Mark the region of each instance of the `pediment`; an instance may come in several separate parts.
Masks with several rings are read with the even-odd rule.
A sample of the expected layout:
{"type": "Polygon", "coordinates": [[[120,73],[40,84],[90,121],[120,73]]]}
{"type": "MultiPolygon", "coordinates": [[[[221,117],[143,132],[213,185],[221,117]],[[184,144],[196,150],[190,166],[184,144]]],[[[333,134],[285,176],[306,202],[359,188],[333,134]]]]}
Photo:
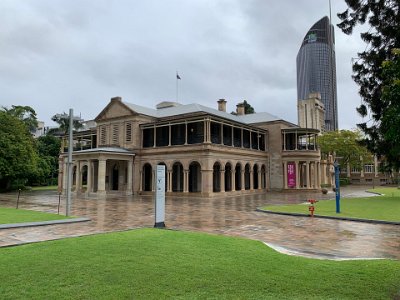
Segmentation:
{"type": "Polygon", "coordinates": [[[115,101],[111,100],[111,101],[102,111],[95,119],[96,122],[103,121],[105,120],[119,118],[129,116],[137,115],[137,113],[124,104],[122,101],[115,101]]]}

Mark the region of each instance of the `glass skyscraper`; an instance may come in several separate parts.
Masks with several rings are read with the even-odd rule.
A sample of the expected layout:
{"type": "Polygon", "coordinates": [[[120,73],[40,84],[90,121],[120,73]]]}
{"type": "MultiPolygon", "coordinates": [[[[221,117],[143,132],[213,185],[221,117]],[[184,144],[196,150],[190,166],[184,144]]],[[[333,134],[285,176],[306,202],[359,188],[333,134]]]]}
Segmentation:
{"type": "Polygon", "coordinates": [[[321,93],[321,100],[325,107],[325,131],[332,131],[338,129],[337,96],[336,69],[334,32],[333,27],[330,23],[329,18],[325,16],[314,24],[307,33],[303,40],[296,59],[297,67],[297,92],[298,100],[308,99],[309,94],[317,92],[321,93]]]}

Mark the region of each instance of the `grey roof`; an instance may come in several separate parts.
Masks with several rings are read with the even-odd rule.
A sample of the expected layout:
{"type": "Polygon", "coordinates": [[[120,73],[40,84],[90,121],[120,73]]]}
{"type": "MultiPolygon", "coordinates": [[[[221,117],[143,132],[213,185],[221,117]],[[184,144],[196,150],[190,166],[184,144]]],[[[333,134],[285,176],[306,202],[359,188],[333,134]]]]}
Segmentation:
{"type": "Polygon", "coordinates": [[[198,104],[195,103],[191,104],[182,104],[177,106],[160,109],[159,110],[155,109],[148,108],[134,104],[122,102],[134,111],[138,113],[157,118],[162,118],[169,117],[186,114],[198,112],[203,112],[241,123],[248,124],[274,121],[283,119],[273,115],[266,112],[237,116],[232,114],[198,104]]]}

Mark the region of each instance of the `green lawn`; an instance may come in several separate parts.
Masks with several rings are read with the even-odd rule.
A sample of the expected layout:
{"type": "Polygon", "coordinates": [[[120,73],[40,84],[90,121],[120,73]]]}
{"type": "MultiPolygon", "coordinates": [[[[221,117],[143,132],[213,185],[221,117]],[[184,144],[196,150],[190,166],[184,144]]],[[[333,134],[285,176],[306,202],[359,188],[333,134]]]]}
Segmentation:
{"type": "Polygon", "coordinates": [[[150,229],[136,230],[60,240],[0,249],[0,271],[1,277],[0,294],[2,299],[163,299],[167,298],[182,299],[377,299],[391,299],[400,292],[400,262],[392,260],[354,261],[344,261],[340,262],[310,259],[284,255],[276,252],[258,241],[197,233],[150,229]]]}
{"type": "Polygon", "coordinates": [[[32,191],[57,191],[58,187],[59,186],[55,185],[53,186],[38,186],[32,187],[32,191]]]}
{"type": "Polygon", "coordinates": [[[42,212],[28,210],[11,208],[5,207],[0,207],[0,224],[20,223],[24,222],[47,221],[54,220],[65,219],[68,218],[62,215],[53,214],[42,212]]]}
{"type": "MultiPolygon", "coordinates": [[[[364,219],[368,219],[390,221],[400,221],[400,190],[396,188],[378,188],[369,191],[385,194],[382,196],[359,198],[341,198],[340,203],[341,212],[337,215],[336,210],[336,200],[323,200],[315,204],[315,209],[314,214],[318,215],[347,217],[364,219]]],[[[266,206],[261,209],[277,212],[285,212],[309,214],[308,208],[308,204],[300,204],[296,205],[288,205],[266,206]]]]}

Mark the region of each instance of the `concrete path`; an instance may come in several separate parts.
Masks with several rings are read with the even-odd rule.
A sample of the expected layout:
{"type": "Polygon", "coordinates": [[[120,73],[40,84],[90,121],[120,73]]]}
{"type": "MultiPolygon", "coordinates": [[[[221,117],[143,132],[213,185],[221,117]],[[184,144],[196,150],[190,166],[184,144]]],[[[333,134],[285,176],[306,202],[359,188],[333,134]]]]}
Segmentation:
{"type": "MultiPolygon", "coordinates": [[[[254,211],[258,207],[270,204],[301,203],[311,198],[322,199],[334,198],[334,193],[330,192],[327,196],[320,193],[268,193],[264,195],[251,195],[225,198],[167,197],[166,212],[166,226],[171,229],[198,231],[250,238],[262,241],[286,253],[310,257],[334,259],[361,258],[385,258],[400,259],[400,226],[362,223],[323,219],[272,215],[254,211]]],[[[82,197],[73,199],[72,215],[90,218],[90,222],[24,228],[0,229],[0,246],[6,246],[85,235],[144,227],[154,227],[154,204],[151,196],[131,196],[109,195],[104,199],[82,197]]],[[[20,208],[52,212],[57,212],[58,196],[55,192],[32,192],[23,194],[20,199],[20,208]]],[[[342,188],[342,196],[354,197],[372,195],[364,192],[365,187],[342,188]]],[[[14,207],[16,199],[16,194],[0,194],[0,205],[14,207]]],[[[61,205],[61,211],[65,213],[65,206],[61,205]]],[[[63,205],[66,200],[62,198],[63,205]]]]}

